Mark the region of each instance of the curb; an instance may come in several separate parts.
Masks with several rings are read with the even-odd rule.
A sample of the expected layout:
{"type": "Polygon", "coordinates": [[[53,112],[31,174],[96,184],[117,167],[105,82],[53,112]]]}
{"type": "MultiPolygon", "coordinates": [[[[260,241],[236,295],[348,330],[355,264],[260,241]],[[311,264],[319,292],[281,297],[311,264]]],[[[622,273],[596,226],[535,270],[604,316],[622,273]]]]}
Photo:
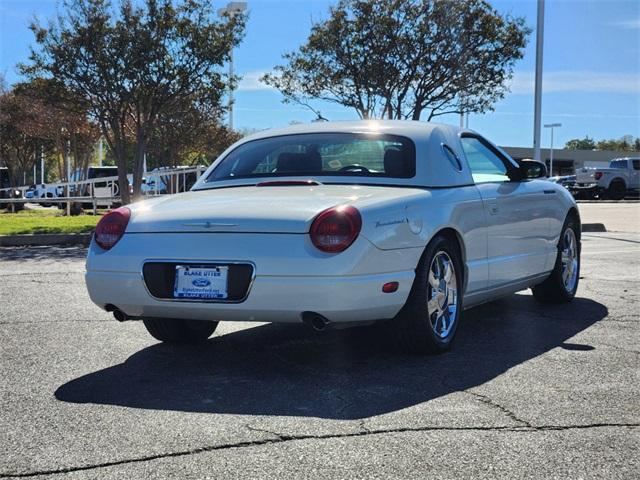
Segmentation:
{"type": "MultiPolygon", "coordinates": [[[[80,234],[34,234],[12,235],[0,235],[0,247],[33,246],[44,246],[65,245],[80,244],[86,246],[91,242],[92,233],[84,233],[80,234]]],[[[586,223],[582,225],[582,232],[607,232],[605,225],[601,223],[586,223]]]]}
{"type": "Polygon", "coordinates": [[[604,224],[600,223],[584,223],[586,224],[582,224],[582,232],[607,232],[607,230],[604,224]]]}
{"type": "Polygon", "coordinates": [[[33,234],[11,235],[0,235],[0,247],[31,246],[45,246],[62,245],[81,244],[86,246],[91,242],[92,233],[83,233],[79,234],[33,234]]]}

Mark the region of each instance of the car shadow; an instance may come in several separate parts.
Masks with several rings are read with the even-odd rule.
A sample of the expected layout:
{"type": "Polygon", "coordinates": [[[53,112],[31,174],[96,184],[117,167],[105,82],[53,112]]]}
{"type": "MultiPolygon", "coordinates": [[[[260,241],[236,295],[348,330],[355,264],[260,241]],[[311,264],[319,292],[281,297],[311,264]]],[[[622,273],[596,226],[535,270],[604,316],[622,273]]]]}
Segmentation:
{"type": "MultiPolygon", "coordinates": [[[[585,298],[576,298],[572,304],[553,306],[538,305],[530,295],[513,295],[505,299],[467,311],[460,325],[455,346],[450,352],[437,356],[411,356],[400,353],[391,347],[385,328],[360,328],[317,334],[301,326],[263,325],[215,337],[204,344],[193,347],[156,344],[134,354],[123,363],[75,379],[59,387],[55,393],[56,398],[66,402],[114,405],[145,409],[254,415],[307,416],[336,419],[358,419],[391,412],[485,383],[513,367],[557,347],[562,348],[572,345],[566,341],[605,317],[608,312],[606,306],[585,298]]],[[[572,350],[572,355],[588,355],[591,347],[587,346],[572,350]]]]}

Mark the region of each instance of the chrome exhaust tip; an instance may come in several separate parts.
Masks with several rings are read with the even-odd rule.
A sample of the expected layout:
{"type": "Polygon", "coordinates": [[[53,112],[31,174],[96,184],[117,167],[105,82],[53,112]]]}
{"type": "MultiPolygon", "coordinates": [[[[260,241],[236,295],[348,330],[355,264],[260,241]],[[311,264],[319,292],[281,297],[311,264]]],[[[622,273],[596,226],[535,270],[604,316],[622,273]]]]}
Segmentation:
{"type": "Polygon", "coordinates": [[[130,319],[127,314],[118,309],[112,311],[114,317],[117,321],[122,322],[126,321],[130,319]]]}
{"type": "Polygon", "coordinates": [[[326,330],[330,327],[330,321],[325,317],[317,313],[311,312],[304,312],[302,316],[304,323],[308,325],[314,330],[318,332],[322,332],[326,330]]]}

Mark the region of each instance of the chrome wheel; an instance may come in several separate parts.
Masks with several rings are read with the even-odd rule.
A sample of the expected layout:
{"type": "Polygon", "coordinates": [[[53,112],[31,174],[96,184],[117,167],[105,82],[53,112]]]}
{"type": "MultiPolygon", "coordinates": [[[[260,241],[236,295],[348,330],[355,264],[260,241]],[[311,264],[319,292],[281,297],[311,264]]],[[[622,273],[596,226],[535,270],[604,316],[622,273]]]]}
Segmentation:
{"type": "Polygon", "coordinates": [[[458,305],[457,285],[454,265],[449,255],[443,251],[438,251],[433,258],[429,269],[427,290],[427,294],[428,301],[427,306],[428,314],[432,330],[439,337],[443,339],[447,337],[455,324],[458,305]]]}
{"type": "Polygon", "coordinates": [[[567,292],[573,292],[577,281],[578,271],[578,252],[577,241],[574,230],[571,228],[567,228],[564,233],[563,238],[563,245],[561,253],[562,273],[562,281],[567,292]]]}

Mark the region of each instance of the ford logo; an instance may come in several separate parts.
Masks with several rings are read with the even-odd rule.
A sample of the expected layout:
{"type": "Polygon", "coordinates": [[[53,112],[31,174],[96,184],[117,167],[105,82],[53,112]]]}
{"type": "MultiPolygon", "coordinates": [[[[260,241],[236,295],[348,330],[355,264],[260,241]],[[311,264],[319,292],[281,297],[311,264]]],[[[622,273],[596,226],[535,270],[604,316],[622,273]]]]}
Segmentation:
{"type": "Polygon", "coordinates": [[[203,288],[208,286],[212,283],[208,280],[203,278],[200,278],[192,280],[192,285],[194,285],[196,287],[203,288]]]}

